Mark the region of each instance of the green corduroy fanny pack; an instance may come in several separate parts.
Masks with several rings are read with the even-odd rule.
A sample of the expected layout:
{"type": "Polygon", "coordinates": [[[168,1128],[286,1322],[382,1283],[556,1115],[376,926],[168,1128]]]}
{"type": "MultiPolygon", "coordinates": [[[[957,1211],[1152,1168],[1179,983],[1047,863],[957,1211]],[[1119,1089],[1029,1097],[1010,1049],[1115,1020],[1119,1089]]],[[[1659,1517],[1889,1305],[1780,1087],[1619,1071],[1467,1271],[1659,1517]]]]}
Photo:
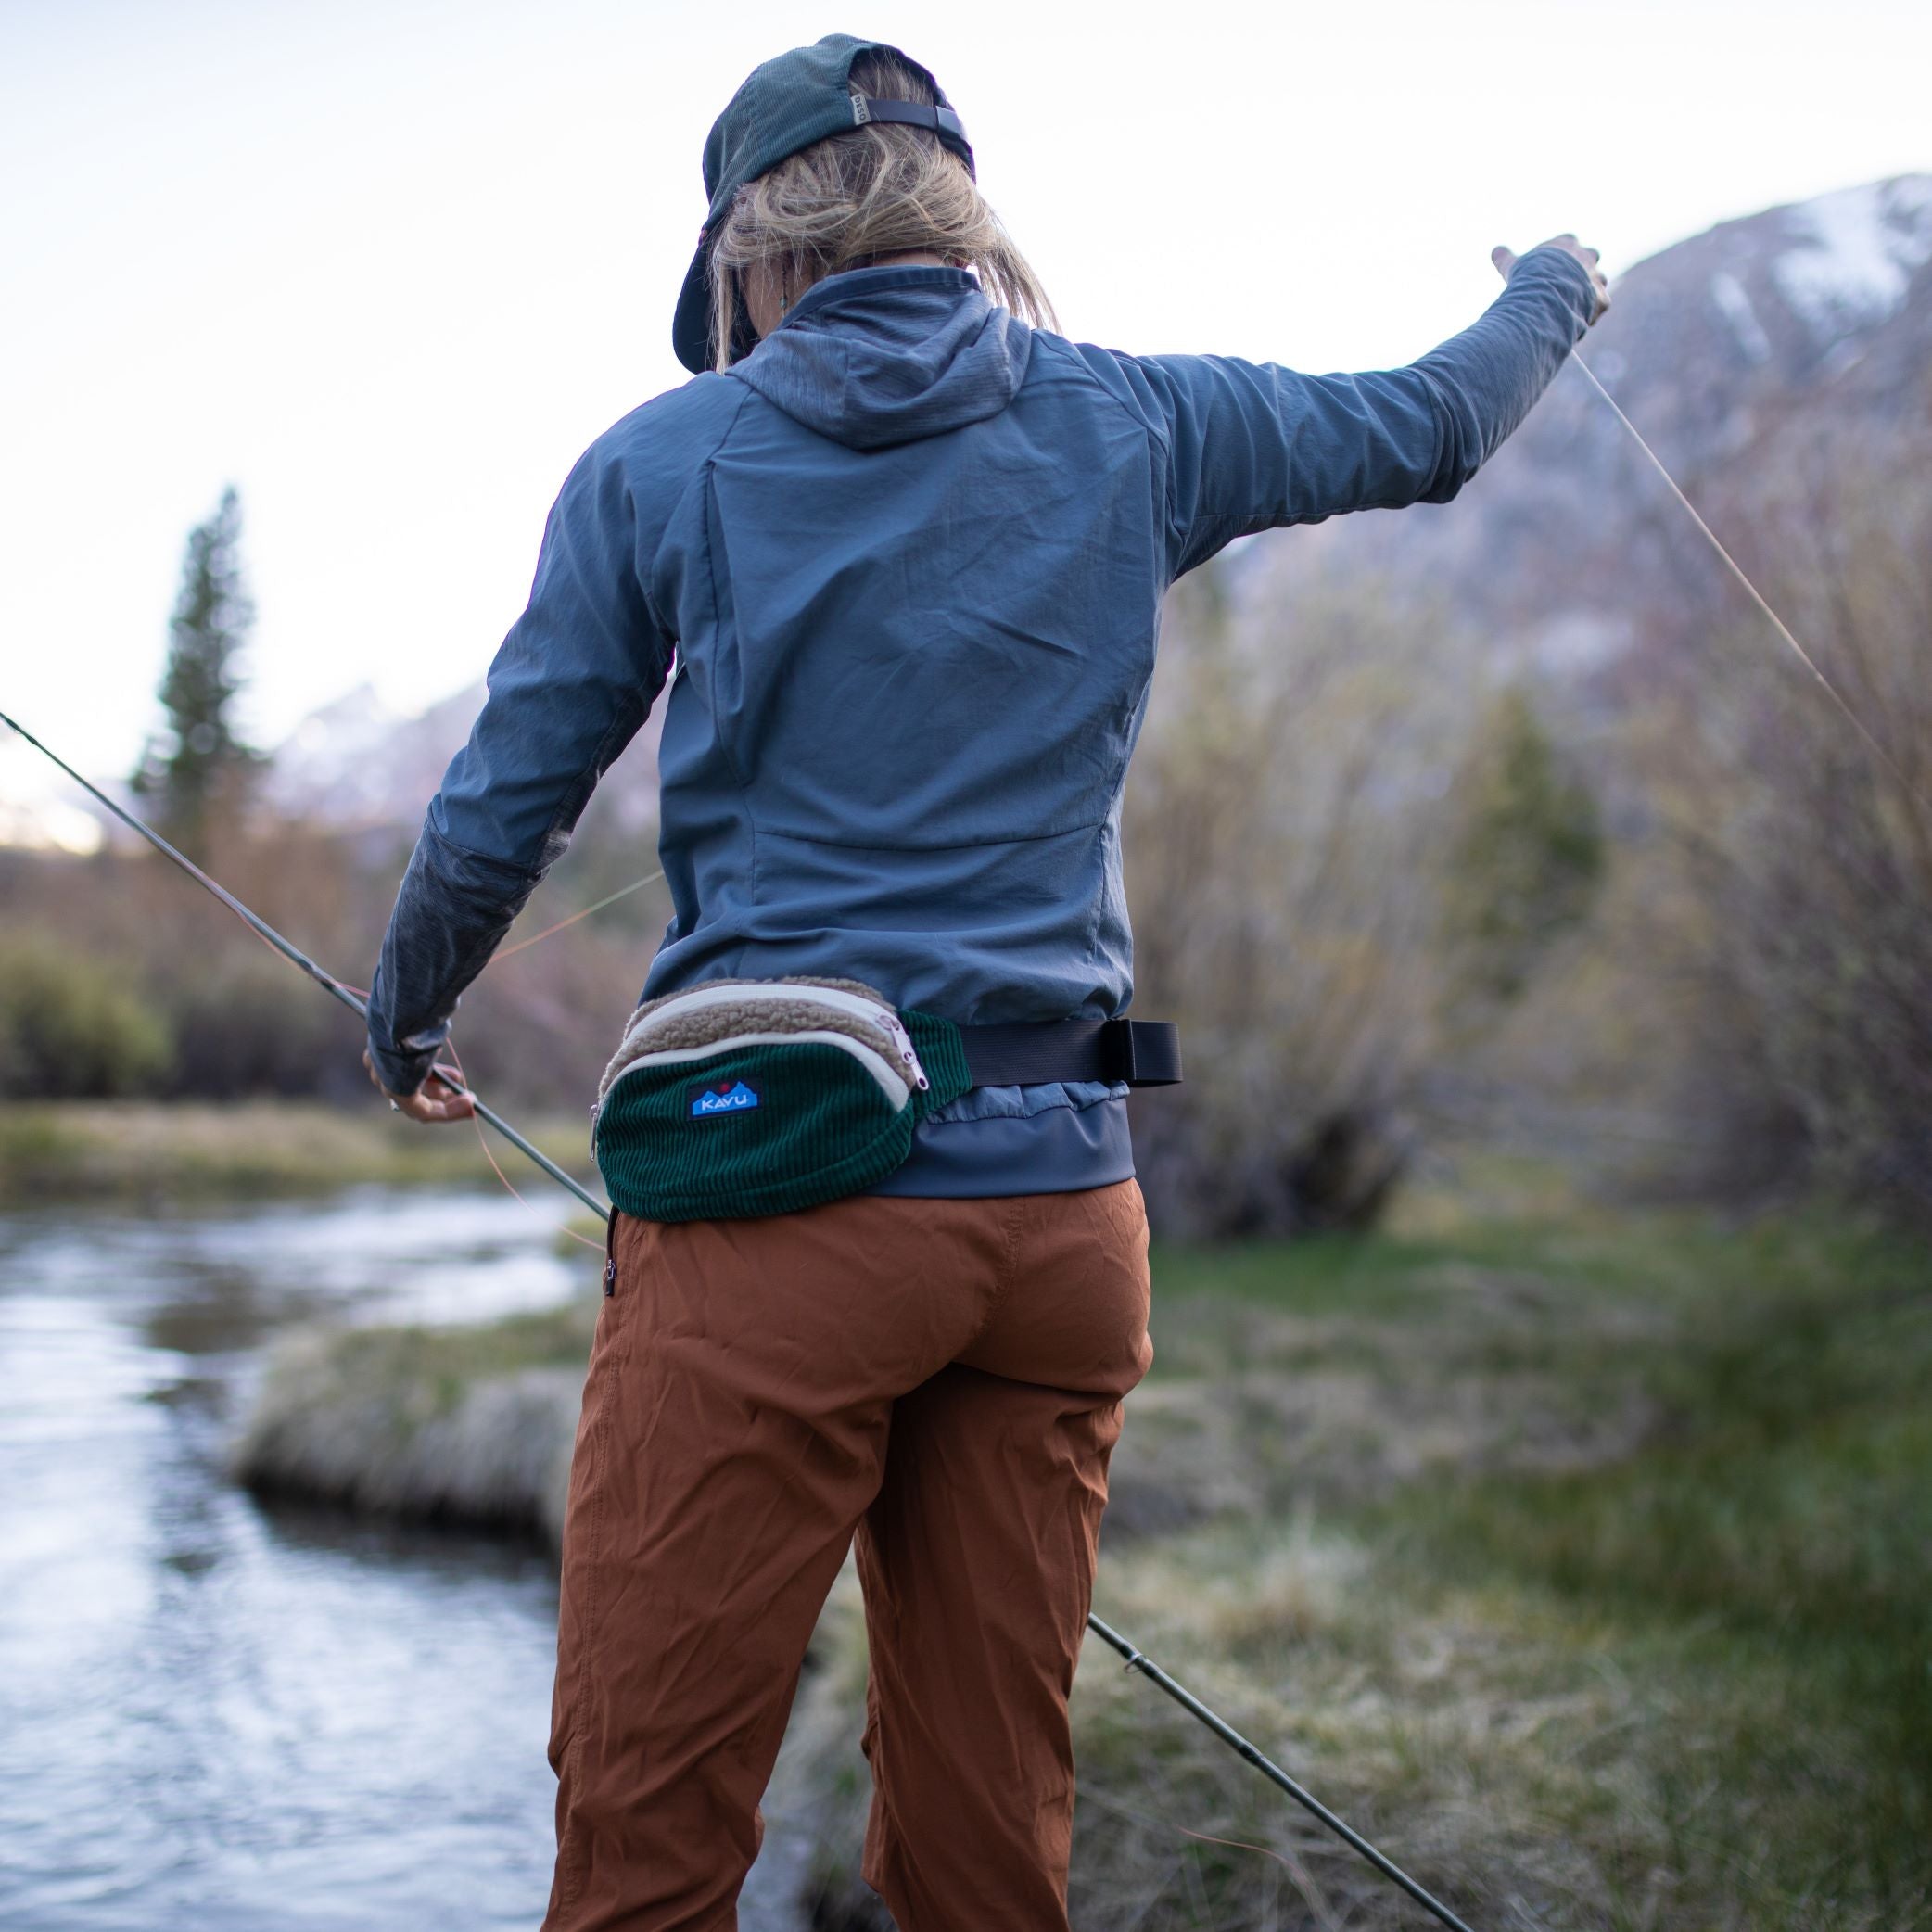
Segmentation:
{"type": "Polygon", "coordinates": [[[768,1215],[811,1207],[871,1187],[907,1160],[918,1123],[972,1085],[960,1032],[954,1023],[910,1009],[900,1013],[876,990],[854,980],[711,981],[639,1007],[602,1082],[593,1134],[594,1151],[610,1198],[626,1214],[666,1222],[768,1215]]]}

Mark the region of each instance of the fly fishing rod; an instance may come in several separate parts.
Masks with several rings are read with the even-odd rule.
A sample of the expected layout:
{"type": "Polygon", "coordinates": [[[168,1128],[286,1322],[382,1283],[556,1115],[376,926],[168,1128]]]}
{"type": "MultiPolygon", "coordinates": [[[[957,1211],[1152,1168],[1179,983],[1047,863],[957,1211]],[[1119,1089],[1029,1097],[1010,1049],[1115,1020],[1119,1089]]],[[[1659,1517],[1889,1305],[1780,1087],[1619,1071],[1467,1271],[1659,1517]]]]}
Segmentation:
{"type": "Polygon", "coordinates": [[[1448,1909],[1224,1720],[1099,1617],[1089,1613],[1087,1626],[1125,1659],[1125,1669],[1144,1675],[1270,1781],[1274,1783],[1453,1932],[1471,1932],[1464,1921],[1448,1909]]]}
{"type": "MultiPolygon", "coordinates": [[[[1125,1659],[1128,1669],[1141,1672],[1255,1768],[1335,1833],[1453,1932],[1471,1932],[1471,1928],[1205,1705],[1096,1615],[1088,1614],[1087,1627],[1125,1659]]],[[[340,1003],[366,1021],[367,1003],[251,910],[146,822],[117,803],[4,711],[0,721],[81,786],[94,799],[208,891],[266,942],[340,1003]]],[[[439,1075],[457,1095],[469,1099],[478,1117],[602,1218],[612,1210],[467,1089],[453,1074],[439,1069],[439,1075]]]]}

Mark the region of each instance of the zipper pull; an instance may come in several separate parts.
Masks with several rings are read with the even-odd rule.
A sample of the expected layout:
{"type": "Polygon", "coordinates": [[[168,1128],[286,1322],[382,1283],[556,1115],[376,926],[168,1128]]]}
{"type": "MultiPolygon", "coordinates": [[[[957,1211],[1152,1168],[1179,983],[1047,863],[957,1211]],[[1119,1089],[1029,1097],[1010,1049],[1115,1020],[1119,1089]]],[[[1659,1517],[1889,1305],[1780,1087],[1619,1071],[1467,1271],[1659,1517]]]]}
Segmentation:
{"type": "Polygon", "coordinates": [[[614,1251],[615,1226],[616,1210],[613,1208],[608,1219],[606,1240],[606,1257],[603,1278],[604,1298],[614,1298],[616,1275],[616,1266],[614,1251]]]}
{"type": "Polygon", "coordinates": [[[902,1062],[909,1068],[917,1087],[922,1091],[930,1089],[930,1083],[919,1061],[909,1033],[895,1011],[883,1009],[879,1011],[880,1023],[897,1043],[902,1062]]]}

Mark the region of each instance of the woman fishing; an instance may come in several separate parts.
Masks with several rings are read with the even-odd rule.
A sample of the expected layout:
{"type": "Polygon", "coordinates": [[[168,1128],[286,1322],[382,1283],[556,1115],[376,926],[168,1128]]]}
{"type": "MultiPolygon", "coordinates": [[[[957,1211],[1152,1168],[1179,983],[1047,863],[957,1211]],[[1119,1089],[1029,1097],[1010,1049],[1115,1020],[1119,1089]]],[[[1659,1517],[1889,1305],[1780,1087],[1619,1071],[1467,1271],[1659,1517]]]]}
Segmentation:
{"type": "Polygon", "coordinates": [[[675,910],[601,1092],[596,1151],[614,1202],[605,1289],[569,1482],[551,1758],[560,1783],[551,1932],[712,1932],[731,1926],[808,1639],[855,1540],[870,1637],[868,1880],[908,1932],[1063,1929],[1074,1784],[1067,1707],[1124,1399],[1150,1366],[1146,1227],[1126,1123],[1128,1087],[1178,1076],[1170,1032],[1125,1021],[1133,984],[1118,822],[1123,782],[1147,701],[1164,591],[1240,535],[1354,510],[1449,501],[1520,421],[1608,298],[1594,255],[1568,236],[1499,262],[1508,286],[1473,326],[1404,370],[1316,378],[1226,358],[1124,355],[1061,337],[1043,288],[979,193],[966,129],[930,74],[894,49],[836,34],[761,65],[713,125],[703,157],[709,210],[675,314],[674,345],[693,377],[607,429],[574,466],[547,522],[528,604],[491,666],[489,700],[431,805],[385,938],[370,1006],[371,1077],[416,1120],[468,1112],[430,1072],[454,1008],[570,835],[594,785],[662,701],[660,850],[675,910]]]}

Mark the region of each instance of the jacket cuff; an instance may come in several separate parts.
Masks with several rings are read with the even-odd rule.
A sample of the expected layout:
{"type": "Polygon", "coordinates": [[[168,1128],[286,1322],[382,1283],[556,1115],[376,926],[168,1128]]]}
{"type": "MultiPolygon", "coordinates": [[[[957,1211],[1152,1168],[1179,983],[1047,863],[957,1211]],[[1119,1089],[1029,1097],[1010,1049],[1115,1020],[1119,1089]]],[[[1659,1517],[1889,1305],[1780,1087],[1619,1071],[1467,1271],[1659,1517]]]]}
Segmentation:
{"type": "MultiPolygon", "coordinates": [[[[373,1023],[366,1037],[370,1058],[386,1091],[393,1095],[405,1097],[414,1094],[427,1078],[447,1035],[447,1024],[411,1036],[408,1042],[398,1044],[380,1036],[373,1023]]],[[[375,1014],[377,988],[372,987],[371,1014],[375,1014]]],[[[376,976],[378,988],[381,978],[379,968],[376,976]]]]}
{"type": "Polygon", "coordinates": [[[1568,284],[1567,292],[1574,294],[1578,302],[1576,337],[1579,340],[1586,330],[1597,299],[1586,266],[1567,250],[1544,243],[1520,257],[1507,286],[1512,290],[1523,280],[1524,271],[1534,265],[1534,279],[1554,285],[1568,284]]]}
{"type": "Polygon", "coordinates": [[[443,1043],[459,997],[480,972],[542,874],[456,845],[438,833],[433,817],[426,820],[398,895],[371,987],[368,1013],[369,1052],[385,1087],[397,1095],[413,1094],[426,1079],[443,1043]]]}

